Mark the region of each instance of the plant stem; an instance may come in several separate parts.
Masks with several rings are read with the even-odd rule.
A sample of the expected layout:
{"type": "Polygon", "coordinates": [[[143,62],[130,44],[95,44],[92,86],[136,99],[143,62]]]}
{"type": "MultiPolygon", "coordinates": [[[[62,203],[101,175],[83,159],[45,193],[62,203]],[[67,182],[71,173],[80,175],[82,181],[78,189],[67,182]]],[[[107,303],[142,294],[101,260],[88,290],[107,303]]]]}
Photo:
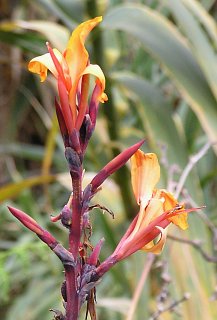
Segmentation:
{"type": "Polygon", "coordinates": [[[76,275],[75,268],[67,266],[68,267],[65,267],[66,288],[67,299],[66,312],[66,320],[76,320],[78,319],[79,309],[79,304],[77,291],[76,284],[76,275]]]}
{"type": "Polygon", "coordinates": [[[72,220],[70,232],[69,237],[69,250],[73,255],[75,259],[76,259],[78,255],[79,247],[81,232],[81,177],[80,174],[78,178],[76,178],[72,177],[73,194],[72,205],[72,220]]]}
{"type": "Polygon", "coordinates": [[[82,198],[81,181],[81,176],[82,168],[80,168],[78,177],[71,173],[72,181],[73,192],[72,207],[72,219],[71,228],[69,234],[69,250],[72,254],[76,262],[75,267],[67,266],[65,267],[66,285],[67,300],[66,313],[66,320],[77,320],[79,315],[79,307],[78,284],[77,280],[78,278],[78,271],[80,270],[79,249],[80,240],[81,234],[81,217],[82,211],[81,202],[82,198]]]}

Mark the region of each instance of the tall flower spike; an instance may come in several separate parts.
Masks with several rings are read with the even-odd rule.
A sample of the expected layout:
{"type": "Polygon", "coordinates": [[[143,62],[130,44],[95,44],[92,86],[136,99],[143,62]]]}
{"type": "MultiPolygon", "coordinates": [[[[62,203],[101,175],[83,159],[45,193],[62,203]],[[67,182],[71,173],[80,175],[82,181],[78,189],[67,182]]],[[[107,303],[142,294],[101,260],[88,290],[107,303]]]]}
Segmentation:
{"type": "Polygon", "coordinates": [[[39,74],[42,82],[46,79],[48,69],[58,81],[58,90],[60,98],[60,105],[63,117],[64,118],[69,135],[72,133],[73,128],[80,129],[84,118],[87,106],[86,104],[88,95],[89,83],[87,80],[87,75],[92,75],[96,77],[96,85],[99,89],[98,94],[95,98],[97,103],[107,101],[107,97],[104,92],[105,88],[105,78],[101,68],[97,65],[89,64],[89,56],[84,44],[87,37],[91,31],[102,19],[102,17],[97,17],[81,24],[73,31],[66,48],[63,53],[59,52],[56,48],[52,49],[49,45],[47,45],[49,53],[36,57],[29,62],[28,69],[34,73],[39,74]],[[77,106],[78,96],[80,93],[79,87],[82,80],[83,76],[83,85],[81,93],[85,96],[80,99],[81,103],[77,106]]]}

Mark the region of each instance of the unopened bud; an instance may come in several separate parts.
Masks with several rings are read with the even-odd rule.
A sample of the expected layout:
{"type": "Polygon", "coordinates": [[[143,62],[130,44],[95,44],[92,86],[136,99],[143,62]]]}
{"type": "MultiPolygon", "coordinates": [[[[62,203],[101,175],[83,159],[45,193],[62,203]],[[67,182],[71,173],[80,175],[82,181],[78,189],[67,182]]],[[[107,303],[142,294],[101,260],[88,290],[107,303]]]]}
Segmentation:
{"type": "Polygon", "coordinates": [[[89,114],[86,114],[82,125],[80,129],[80,138],[82,145],[82,150],[84,151],[86,149],[88,142],[90,139],[92,135],[94,129],[90,118],[89,114]]]}
{"type": "Polygon", "coordinates": [[[81,166],[81,161],[79,157],[77,152],[73,149],[71,147],[67,147],[65,150],[65,156],[69,165],[70,172],[74,174],[80,174],[81,166]]]}
{"type": "Polygon", "coordinates": [[[105,240],[103,237],[97,244],[93,250],[93,251],[88,259],[88,262],[86,262],[90,265],[96,266],[98,261],[100,252],[103,244],[105,240]]]}
{"type": "Polygon", "coordinates": [[[57,244],[58,243],[54,237],[46,230],[45,230],[32,218],[24,212],[20,210],[13,207],[8,207],[8,208],[13,215],[26,227],[30,230],[37,234],[38,237],[44,242],[53,250],[57,244]]]}
{"type": "Polygon", "coordinates": [[[126,163],[129,159],[141,146],[144,142],[144,140],[142,140],[122,152],[112,160],[102,169],[100,171],[93,179],[90,184],[92,185],[92,188],[94,192],[107,178],[109,176],[116,171],[126,163]]]}
{"type": "Polygon", "coordinates": [[[38,235],[42,235],[44,231],[42,227],[31,217],[24,212],[16,208],[8,206],[9,211],[25,226],[32,231],[38,235]]]}
{"type": "Polygon", "coordinates": [[[69,228],[71,226],[72,218],[72,211],[66,204],[63,208],[61,215],[61,221],[64,227],[65,226],[67,228],[69,228]]]}

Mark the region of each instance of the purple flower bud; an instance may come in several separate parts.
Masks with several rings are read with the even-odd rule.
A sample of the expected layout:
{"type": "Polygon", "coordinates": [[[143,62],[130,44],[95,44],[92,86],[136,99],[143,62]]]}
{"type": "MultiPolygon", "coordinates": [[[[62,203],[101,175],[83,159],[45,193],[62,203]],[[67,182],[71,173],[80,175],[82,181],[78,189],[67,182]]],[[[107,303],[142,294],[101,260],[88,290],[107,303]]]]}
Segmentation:
{"type": "Polygon", "coordinates": [[[80,174],[81,166],[81,161],[78,154],[75,150],[70,147],[67,147],[65,150],[65,156],[68,162],[70,171],[71,173],[79,175],[80,174]]]}
{"type": "Polygon", "coordinates": [[[63,208],[63,209],[61,213],[61,221],[64,227],[65,226],[66,228],[70,228],[72,220],[72,211],[66,204],[63,208]]]}
{"type": "Polygon", "coordinates": [[[89,114],[86,114],[82,125],[80,129],[80,139],[82,146],[82,151],[84,152],[91,137],[94,129],[90,118],[89,114]]]}

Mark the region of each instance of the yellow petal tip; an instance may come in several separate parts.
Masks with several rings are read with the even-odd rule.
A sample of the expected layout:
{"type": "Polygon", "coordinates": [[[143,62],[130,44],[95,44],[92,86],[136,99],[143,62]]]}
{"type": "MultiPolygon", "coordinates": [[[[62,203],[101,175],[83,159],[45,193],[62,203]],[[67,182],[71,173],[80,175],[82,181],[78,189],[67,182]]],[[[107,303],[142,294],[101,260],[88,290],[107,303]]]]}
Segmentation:
{"type": "Polygon", "coordinates": [[[187,220],[188,216],[188,213],[184,212],[185,213],[181,213],[174,216],[168,219],[170,221],[181,229],[184,230],[186,230],[188,228],[188,224],[187,220]]]}
{"type": "Polygon", "coordinates": [[[40,81],[43,82],[46,80],[47,76],[47,68],[42,64],[36,61],[33,61],[31,60],[28,65],[28,69],[30,72],[38,74],[40,77],[40,81]]]}

